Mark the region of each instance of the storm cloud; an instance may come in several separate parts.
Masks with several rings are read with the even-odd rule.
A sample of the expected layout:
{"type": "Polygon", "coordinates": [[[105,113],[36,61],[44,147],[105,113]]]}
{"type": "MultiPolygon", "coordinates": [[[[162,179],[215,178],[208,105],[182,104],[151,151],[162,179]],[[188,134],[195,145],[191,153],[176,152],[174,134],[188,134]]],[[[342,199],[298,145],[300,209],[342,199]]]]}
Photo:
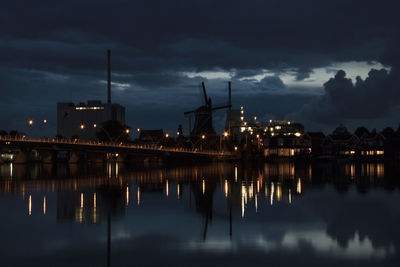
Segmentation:
{"type": "Polygon", "coordinates": [[[336,75],[324,84],[325,94],[309,104],[305,105],[300,114],[302,116],[311,120],[322,123],[339,123],[347,120],[364,119],[372,119],[381,117],[390,113],[393,106],[399,104],[400,91],[395,89],[389,82],[389,74],[385,69],[379,70],[374,69],[369,72],[368,77],[363,81],[359,76],[354,84],[351,79],[346,77],[346,73],[342,70],[338,71],[336,75]]]}
{"type": "Polygon", "coordinates": [[[288,0],[282,1],[204,1],[198,2],[180,1],[66,1],[62,2],[46,1],[34,2],[18,0],[3,3],[0,13],[0,88],[2,95],[0,99],[0,129],[20,128],[28,118],[49,117],[49,126],[45,134],[54,135],[55,106],[57,101],[82,102],[91,99],[105,99],[106,62],[105,49],[112,49],[113,91],[113,100],[127,106],[127,124],[134,126],[164,128],[175,131],[176,125],[184,122],[183,111],[200,105],[197,88],[202,79],[207,82],[210,95],[221,96],[226,88],[226,81],[232,79],[235,99],[250,110],[247,114],[262,117],[266,114],[278,114],[281,119],[295,113],[297,119],[306,124],[310,122],[328,125],[345,120],[356,120],[368,118],[385,118],[398,103],[391,100],[396,96],[394,84],[398,84],[394,73],[399,63],[398,43],[400,18],[397,13],[399,6],[397,1],[334,0],[318,1],[309,0],[301,1],[288,0]],[[348,62],[377,62],[392,68],[380,95],[375,89],[374,81],[383,73],[373,71],[361,86],[356,83],[341,90],[338,78],[318,101],[314,99],[320,94],[323,82],[318,86],[306,87],[316,79],[315,69],[322,68],[329,69],[333,64],[348,62]],[[372,94],[368,97],[358,95],[355,101],[359,109],[345,112],[349,91],[372,94]],[[266,102],[271,98],[279,98],[281,105],[254,107],[258,102],[253,102],[255,92],[266,102]],[[229,74],[227,79],[204,77],[200,75],[188,76],[189,72],[193,73],[210,72],[223,72],[229,74]],[[376,98],[375,108],[363,110],[362,103],[372,104],[369,99],[376,98]],[[163,113],[148,112],[148,104],[156,104],[163,113]],[[309,113],[322,104],[324,109],[318,116],[309,113]],[[341,109],[336,113],[328,108],[337,108],[341,109]],[[340,93],[344,93],[343,101],[339,101],[340,93]],[[292,107],[284,105],[291,102],[296,102],[292,107]],[[384,104],[386,100],[390,102],[388,108],[384,104]],[[252,114],[251,110],[257,110],[258,114],[252,114]],[[282,79],[290,73],[290,78],[282,79]],[[14,120],[9,120],[11,112],[14,120]],[[306,93],[308,97],[300,97],[306,93]]]}

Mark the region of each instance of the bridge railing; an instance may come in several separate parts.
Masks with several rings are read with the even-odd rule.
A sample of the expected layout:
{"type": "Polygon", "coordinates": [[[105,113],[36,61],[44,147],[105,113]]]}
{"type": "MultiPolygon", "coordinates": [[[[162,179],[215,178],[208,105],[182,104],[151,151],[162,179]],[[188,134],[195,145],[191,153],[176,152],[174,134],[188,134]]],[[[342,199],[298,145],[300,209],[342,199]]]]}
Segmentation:
{"type": "Polygon", "coordinates": [[[78,145],[95,146],[99,147],[118,148],[138,149],[147,150],[162,151],[169,152],[182,153],[203,154],[224,156],[233,154],[231,152],[214,150],[203,150],[199,151],[186,148],[178,147],[165,147],[161,145],[141,144],[132,144],[120,142],[103,142],[86,140],[72,139],[44,138],[38,138],[22,136],[0,136],[0,141],[12,142],[41,143],[57,144],[78,145]]]}

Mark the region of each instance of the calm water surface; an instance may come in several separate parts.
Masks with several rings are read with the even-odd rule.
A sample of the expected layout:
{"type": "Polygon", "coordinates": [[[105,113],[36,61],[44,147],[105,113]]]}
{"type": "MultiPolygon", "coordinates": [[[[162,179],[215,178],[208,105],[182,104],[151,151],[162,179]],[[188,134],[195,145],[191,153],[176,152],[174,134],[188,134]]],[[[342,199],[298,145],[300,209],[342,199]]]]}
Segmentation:
{"type": "Polygon", "coordinates": [[[297,165],[288,163],[257,165],[221,164],[182,167],[135,170],[114,163],[106,166],[46,165],[0,165],[0,266],[108,266],[217,266],[244,266],[260,264],[274,266],[358,266],[398,266],[400,262],[400,214],[399,171],[382,163],[297,165]]]}

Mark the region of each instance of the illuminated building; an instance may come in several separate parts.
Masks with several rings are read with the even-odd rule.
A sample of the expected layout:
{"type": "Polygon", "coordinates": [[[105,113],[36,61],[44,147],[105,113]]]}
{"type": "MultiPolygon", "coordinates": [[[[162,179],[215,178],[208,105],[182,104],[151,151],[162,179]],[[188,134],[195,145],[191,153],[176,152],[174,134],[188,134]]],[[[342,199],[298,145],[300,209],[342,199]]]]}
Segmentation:
{"type": "Polygon", "coordinates": [[[229,134],[235,137],[237,137],[240,133],[244,131],[245,122],[244,121],[244,110],[242,106],[240,110],[231,109],[227,111],[227,115],[225,129],[229,134]]]}
{"type": "Polygon", "coordinates": [[[283,135],[286,136],[293,136],[300,137],[303,135],[304,131],[304,127],[302,124],[284,120],[271,120],[265,127],[265,129],[266,135],[271,136],[283,135]]]}
{"type": "Polygon", "coordinates": [[[384,135],[376,133],[364,134],[360,139],[360,141],[357,146],[359,151],[359,156],[362,157],[368,158],[373,157],[383,157],[384,155],[384,145],[386,137],[384,135]]]}
{"type": "Polygon", "coordinates": [[[290,157],[310,155],[312,150],[311,148],[312,144],[311,137],[307,134],[303,134],[300,136],[294,135],[290,135],[286,136],[281,134],[279,135],[265,138],[264,143],[264,157],[290,157]]]}
{"type": "Polygon", "coordinates": [[[125,108],[118,104],[109,104],[101,103],[101,101],[88,101],[88,104],[82,103],[75,105],[72,103],[57,103],[57,134],[65,138],[70,138],[74,136],[78,137],[79,139],[90,140],[96,140],[96,132],[100,131],[99,127],[105,122],[109,120],[114,120],[120,122],[123,126],[125,123],[125,108]]]}
{"type": "Polygon", "coordinates": [[[88,104],[80,103],[76,105],[72,103],[57,103],[57,134],[65,138],[78,137],[79,139],[90,140],[96,140],[96,133],[102,129],[99,129],[104,122],[111,120],[117,121],[123,125],[125,125],[125,108],[118,104],[111,104],[111,68],[110,57],[111,51],[107,50],[108,65],[107,66],[108,73],[107,90],[107,103],[102,104],[100,100],[88,101],[88,104]]]}
{"type": "Polygon", "coordinates": [[[326,136],[326,137],[322,144],[323,154],[327,155],[336,156],[354,156],[357,148],[357,144],[359,143],[360,139],[355,135],[348,132],[347,128],[341,125],[337,128],[336,128],[332,134],[326,136]]]}

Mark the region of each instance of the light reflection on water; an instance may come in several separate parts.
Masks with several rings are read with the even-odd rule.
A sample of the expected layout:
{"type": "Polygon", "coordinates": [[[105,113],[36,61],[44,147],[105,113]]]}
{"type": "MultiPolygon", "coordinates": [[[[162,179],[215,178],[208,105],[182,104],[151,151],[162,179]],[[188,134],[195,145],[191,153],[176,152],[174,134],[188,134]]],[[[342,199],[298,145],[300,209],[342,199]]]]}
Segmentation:
{"type": "Polygon", "coordinates": [[[296,165],[288,162],[255,166],[246,166],[239,164],[219,164],[173,168],[133,170],[114,162],[105,166],[49,165],[20,165],[6,164],[0,165],[0,213],[7,214],[0,230],[2,255],[8,265],[22,266],[28,261],[38,264],[48,257],[59,266],[61,254],[65,266],[81,264],[86,266],[87,254],[92,256],[94,265],[105,265],[107,241],[111,246],[110,254],[112,265],[119,266],[127,262],[138,265],[150,265],[171,264],[184,266],[205,264],[218,265],[216,255],[231,265],[242,265],[240,259],[253,259],[258,254],[258,263],[277,262],[282,265],[305,263],[316,266],[314,259],[322,259],[333,264],[340,262],[367,265],[372,258],[375,264],[397,265],[400,246],[400,232],[398,228],[400,221],[398,170],[381,163],[296,165]],[[310,255],[298,261],[291,262],[288,256],[310,255]],[[30,245],[31,250],[26,256],[21,244],[30,245]],[[179,265],[173,261],[175,255],[181,258],[179,265]],[[154,255],[164,257],[157,262],[156,257],[145,258],[154,255]],[[196,261],[197,253],[201,253],[201,261],[196,261]],[[83,248],[86,256],[80,254],[83,248]]]}

